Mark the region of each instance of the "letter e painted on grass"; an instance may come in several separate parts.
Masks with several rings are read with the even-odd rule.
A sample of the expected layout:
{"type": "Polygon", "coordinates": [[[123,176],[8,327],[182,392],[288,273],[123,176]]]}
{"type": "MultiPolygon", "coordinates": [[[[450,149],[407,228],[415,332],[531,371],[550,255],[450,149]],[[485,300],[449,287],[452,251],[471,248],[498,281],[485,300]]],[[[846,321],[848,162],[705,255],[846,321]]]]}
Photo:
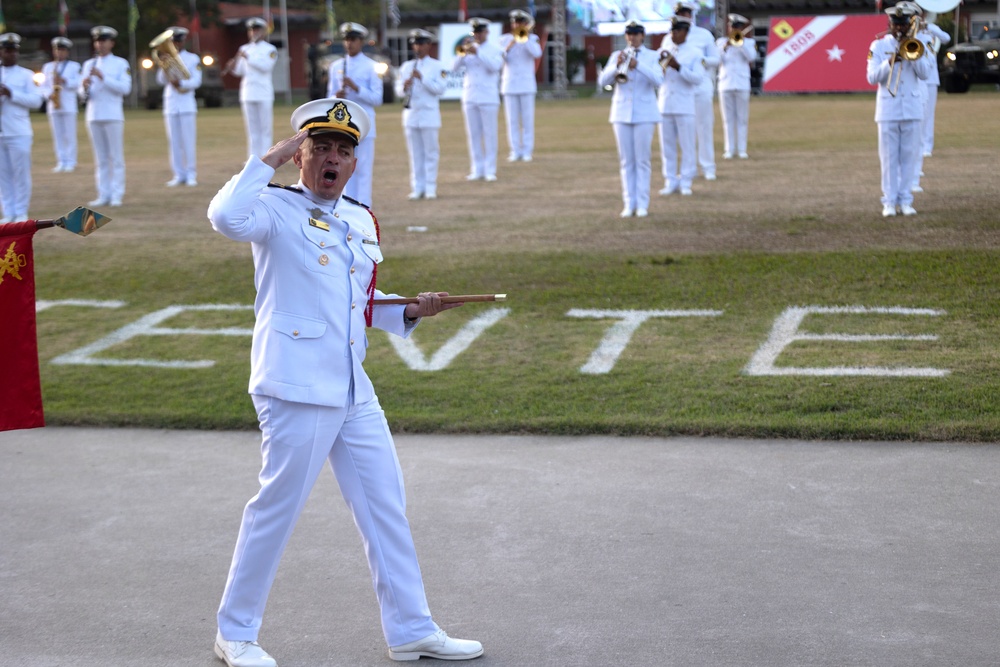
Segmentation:
{"type": "Polygon", "coordinates": [[[497,308],[486,311],[466,323],[428,359],[418,347],[412,337],[406,338],[395,336],[388,336],[389,340],[398,355],[409,369],[417,371],[436,371],[444,369],[461,353],[486,330],[508,315],[511,309],[497,308]]]}
{"type": "Polygon", "coordinates": [[[580,368],[580,372],[586,374],[606,374],[612,370],[617,360],[627,346],[636,330],[648,319],[660,317],[713,317],[721,315],[723,311],[709,310],[602,310],[572,309],[566,313],[568,317],[581,318],[618,319],[607,331],[603,339],[585,364],[580,368]]]}
{"type": "Polygon", "coordinates": [[[819,334],[800,333],[799,328],[807,315],[822,314],[884,314],[918,316],[943,316],[947,311],[927,309],[895,307],[866,307],[860,306],[826,307],[811,306],[807,307],[789,307],[775,320],[768,340],[757,350],[744,370],[744,374],[756,376],[795,375],[822,376],[862,376],[941,377],[949,374],[950,370],[924,367],[779,367],[775,365],[779,355],[787,346],[796,341],[862,342],[903,340],[930,341],[939,339],[936,335],[875,335],[819,334]]]}
{"type": "Polygon", "coordinates": [[[215,362],[211,360],[202,360],[196,361],[100,358],[96,355],[137,336],[212,335],[235,336],[252,336],[252,329],[236,328],[205,329],[189,328],[168,328],[156,326],[163,322],[186,311],[221,311],[252,310],[253,306],[243,305],[205,304],[206,305],[172,306],[153,312],[89,345],[82,347],[53,359],[51,363],[59,365],[134,366],[165,368],[205,368],[213,366],[215,362]]]}

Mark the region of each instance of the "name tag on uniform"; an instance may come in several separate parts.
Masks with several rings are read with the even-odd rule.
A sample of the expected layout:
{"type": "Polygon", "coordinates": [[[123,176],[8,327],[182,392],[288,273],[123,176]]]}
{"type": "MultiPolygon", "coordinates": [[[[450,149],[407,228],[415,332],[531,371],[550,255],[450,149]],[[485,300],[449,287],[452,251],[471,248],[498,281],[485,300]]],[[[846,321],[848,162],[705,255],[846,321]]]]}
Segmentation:
{"type": "Polygon", "coordinates": [[[364,244],[368,244],[376,246],[376,248],[380,244],[376,241],[369,239],[365,238],[367,239],[362,239],[362,243],[364,244]]]}
{"type": "Polygon", "coordinates": [[[328,223],[310,217],[309,222],[310,226],[318,228],[328,232],[330,228],[328,223]]]}

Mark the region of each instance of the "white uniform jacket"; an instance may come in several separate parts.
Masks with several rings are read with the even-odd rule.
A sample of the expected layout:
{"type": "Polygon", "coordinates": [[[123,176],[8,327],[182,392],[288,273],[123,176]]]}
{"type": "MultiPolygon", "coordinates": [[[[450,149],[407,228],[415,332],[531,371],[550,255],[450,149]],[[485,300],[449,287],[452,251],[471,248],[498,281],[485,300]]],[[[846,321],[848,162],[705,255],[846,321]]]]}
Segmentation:
{"type": "Polygon", "coordinates": [[[110,54],[89,59],[82,66],[80,93],[87,96],[86,121],[124,121],[123,98],[131,93],[132,79],[129,63],[123,58],[110,54]],[[84,89],[83,80],[88,77],[95,67],[103,74],[103,79],[93,76],[90,81],[89,91],[84,89]]]}
{"type": "Polygon", "coordinates": [[[537,92],[536,71],[536,60],[542,56],[542,50],[538,35],[530,34],[526,43],[516,43],[507,51],[508,45],[515,41],[514,35],[505,32],[500,38],[501,51],[505,54],[505,62],[502,73],[501,82],[501,93],[505,95],[510,94],[531,94],[537,92]]]}
{"type": "Polygon", "coordinates": [[[39,109],[43,102],[43,96],[33,79],[34,73],[29,69],[17,65],[10,67],[0,67],[0,83],[4,84],[10,91],[11,95],[0,98],[0,137],[34,136],[29,115],[30,110],[39,109]]]}
{"type": "Polygon", "coordinates": [[[178,55],[191,76],[179,81],[179,89],[169,83],[162,68],[158,69],[156,77],[159,84],[164,86],[163,97],[163,111],[164,115],[187,113],[197,113],[197,101],[195,97],[195,90],[201,86],[202,80],[201,60],[198,56],[186,50],[181,50],[178,55]]]}
{"type": "Polygon", "coordinates": [[[658,95],[658,108],[661,115],[695,115],[695,95],[706,75],[701,60],[701,50],[685,42],[673,49],[674,57],[680,66],[680,71],[676,70],[672,67],[667,67],[658,95]]]}
{"type": "Polygon", "coordinates": [[[745,37],[741,47],[728,45],[728,37],[722,37],[715,42],[720,55],[720,61],[718,73],[718,91],[751,91],[751,83],[750,79],[751,67],[755,61],[757,56],[754,38],[745,37]]]}
{"type": "MultiPolygon", "coordinates": [[[[367,346],[365,311],[374,270],[382,258],[374,217],[369,210],[342,197],[336,202],[316,198],[299,184],[295,189],[267,185],[275,171],[253,155],[240,173],[233,177],[214,197],[207,212],[214,229],[232,240],[251,242],[255,268],[256,301],[249,392],[295,402],[334,407],[365,402],[375,397],[374,389],[362,366],[367,346]]],[[[371,325],[405,338],[417,323],[406,324],[403,315],[404,306],[375,306],[371,325]]]]}
{"type": "Polygon", "coordinates": [[[353,80],[359,87],[358,92],[349,87],[341,97],[357,103],[365,110],[370,120],[370,129],[367,137],[376,137],[376,117],[374,107],[382,105],[384,96],[383,84],[375,69],[376,62],[361,52],[353,56],[345,56],[339,60],[331,63],[329,70],[327,97],[336,97],[338,92],[343,88],[344,73],[346,68],[347,77],[353,80]]]}
{"type": "Polygon", "coordinates": [[[39,87],[44,98],[48,100],[53,93],[56,71],[62,80],[60,95],[60,109],[54,109],[52,104],[47,105],[47,113],[59,113],[78,114],[78,104],[77,89],[80,82],[81,65],[74,61],[65,60],[60,62],[51,61],[43,65],[42,71],[43,75],[43,80],[39,87]]]}
{"type": "Polygon", "coordinates": [[[913,61],[909,61],[897,58],[893,69],[897,71],[892,77],[902,76],[895,96],[890,95],[887,85],[890,74],[890,57],[899,50],[899,42],[891,35],[887,35],[871,43],[867,64],[867,79],[870,84],[878,86],[875,118],[876,122],[888,121],[921,120],[924,114],[924,81],[929,77],[931,67],[937,64],[925,56],[913,61]],[[902,75],[898,73],[902,66],[902,75]]]}
{"type": "Polygon", "coordinates": [[[244,102],[273,101],[274,97],[272,74],[277,61],[277,48],[263,39],[256,42],[244,44],[239,50],[245,55],[237,60],[232,73],[241,78],[239,94],[239,101],[244,102]]]}
{"type": "Polygon", "coordinates": [[[932,65],[930,73],[926,81],[927,84],[940,85],[940,78],[937,63],[937,55],[941,46],[948,44],[951,39],[950,35],[934,23],[929,23],[917,34],[917,38],[924,43],[925,49],[925,57],[930,58],[932,65]]]}
{"type": "Polygon", "coordinates": [[[628,71],[628,80],[623,83],[615,83],[615,78],[619,51],[612,53],[600,75],[599,82],[601,86],[614,85],[614,89],[610,111],[609,123],[657,123],[662,120],[657,104],[657,91],[663,79],[663,72],[658,61],[658,52],[641,46],[637,53],[638,66],[628,71]]]}
{"type": "Polygon", "coordinates": [[[419,128],[441,128],[441,120],[439,98],[445,92],[447,85],[447,74],[441,62],[429,56],[408,61],[401,66],[399,75],[395,83],[396,96],[402,97],[407,94],[404,88],[405,83],[417,68],[422,78],[413,80],[409,93],[409,107],[402,110],[402,127],[419,128]]]}
{"type": "Polygon", "coordinates": [[[504,63],[503,52],[494,44],[488,41],[477,45],[477,53],[463,55],[456,58],[453,64],[453,71],[466,70],[463,79],[462,101],[467,104],[488,105],[500,105],[499,88],[499,76],[504,63]]]}
{"type": "MultiPolygon", "coordinates": [[[[720,56],[715,37],[711,31],[696,25],[692,22],[688,35],[684,43],[693,46],[700,54],[703,66],[706,70],[706,75],[699,85],[699,93],[710,95],[714,93],[715,83],[711,71],[720,66],[720,56]]],[[[662,41],[660,50],[670,50],[674,45],[669,32],[662,41]]]]}

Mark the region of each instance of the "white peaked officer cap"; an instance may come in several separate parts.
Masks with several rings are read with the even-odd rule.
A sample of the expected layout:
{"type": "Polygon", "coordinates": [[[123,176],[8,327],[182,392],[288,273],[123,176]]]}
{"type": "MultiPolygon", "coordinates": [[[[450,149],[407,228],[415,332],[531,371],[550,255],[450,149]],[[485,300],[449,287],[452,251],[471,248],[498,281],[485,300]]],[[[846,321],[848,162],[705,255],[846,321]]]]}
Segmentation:
{"type": "Polygon", "coordinates": [[[680,0],[675,4],[674,11],[676,13],[680,11],[688,11],[692,13],[692,14],[696,12],[698,8],[698,4],[694,2],[687,0],[680,0]]]}
{"type": "Polygon", "coordinates": [[[351,22],[341,23],[339,29],[339,33],[342,39],[347,38],[352,35],[357,35],[362,39],[368,38],[369,32],[362,24],[351,22]]]}
{"type": "Polygon", "coordinates": [[[417,28],[410,31],[408,35],[408,40],[410,44],[421,42],[432,42],[436,40],[434,34],[426,30],[417,28]]]}
{"type": "Polygon", "coordinates": [[[70,49],[73,45],[73,41],[65,37],[59,36],[51,39],[51,46],[55,48],[65,48],[70,49]]]}
{"type": "Polygon", "coordinates": [[[334,133],[341,134],[347,137],[356,145],[366,137],[370,128],[370,120],[363,108],[355,102],[339,98],[327,98],[309,102],[298,107],[291,115],[291,124],[294,131],[307,130],[310,136],[334,133]]]}
{"type": "Polygon", "coordinates": [[[901,21],[908,20],[917,13],[910,5],[908,2],[900,2],[894,6],[886,9],[885,12],[891,19],[901,21]]]}
{"type": "Polygon", "coordinates": [[[172,40],[180,40],[186,38],[190,31],[186,28],[178,26],[172,26],[168,29],[172,32],[172,40]]]}
{"type": "Polygon", "coordinates": [[[482,29],[488,28],[490,23],[489,20],[482,18],[472,18],[467,21],[472,28],[474,32],[482,29]]]}
{"type": "Polygon", "coordinates": [[[262,28],[266,28],[268,24],[263,18],[254,17],[246,20],[245,25],[247,29],[262,28]]]}
{"type": "Polygon", "coordinates": [[[509,12],[509,21],[531,21],[532,17],[528,12],[520,9],[515,9],[509,12]]]}
{"type": "Polygon", "coordinates": [[[685,17],[674,16],[671,20],[671,30],[689,30],[691,25],[691,21],[685,17]]]}
{"type": "Polygon", "coordinates": [[[20,49],[21,38],[19,34],[13,33],[5,33],[0,36],[0,48],[9,48],[20,49]]]}
{"type": "Polygon", "coordinates": [[[729,22],[735,24],[749,24],[750,20],[743,16],[738,14],[732,13],[727,16],[729,22]]]}
{"type": "Polygon", "coordinates": [[[106,37],[112,39],[116,39],[119,33],[114,28],[107,26],[96,26],[91,29],[91,37],[96,40],[101,37],[106,37]]]}
{"type": "Polygon", "coordinates": [[[624,31],[625,34],[645,34],[645,29],[643,25],[637,21],[633,20],[626,24],[624,31]]]}

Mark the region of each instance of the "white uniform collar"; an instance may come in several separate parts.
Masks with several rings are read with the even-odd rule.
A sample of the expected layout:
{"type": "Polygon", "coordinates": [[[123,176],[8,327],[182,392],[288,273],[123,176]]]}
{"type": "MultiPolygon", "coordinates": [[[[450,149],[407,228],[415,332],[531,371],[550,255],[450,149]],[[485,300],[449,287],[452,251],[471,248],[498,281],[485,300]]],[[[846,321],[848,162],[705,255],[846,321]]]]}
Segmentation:
{"type": "Polygon", "coordinates": [[[328,199],[321,197],[309,189],[301,180],[294,186],[301,189],[307,198],[324,210],[328,210],[332,214],[336,208],[339,202],[339,198],[335,199],[328,199]]]}

